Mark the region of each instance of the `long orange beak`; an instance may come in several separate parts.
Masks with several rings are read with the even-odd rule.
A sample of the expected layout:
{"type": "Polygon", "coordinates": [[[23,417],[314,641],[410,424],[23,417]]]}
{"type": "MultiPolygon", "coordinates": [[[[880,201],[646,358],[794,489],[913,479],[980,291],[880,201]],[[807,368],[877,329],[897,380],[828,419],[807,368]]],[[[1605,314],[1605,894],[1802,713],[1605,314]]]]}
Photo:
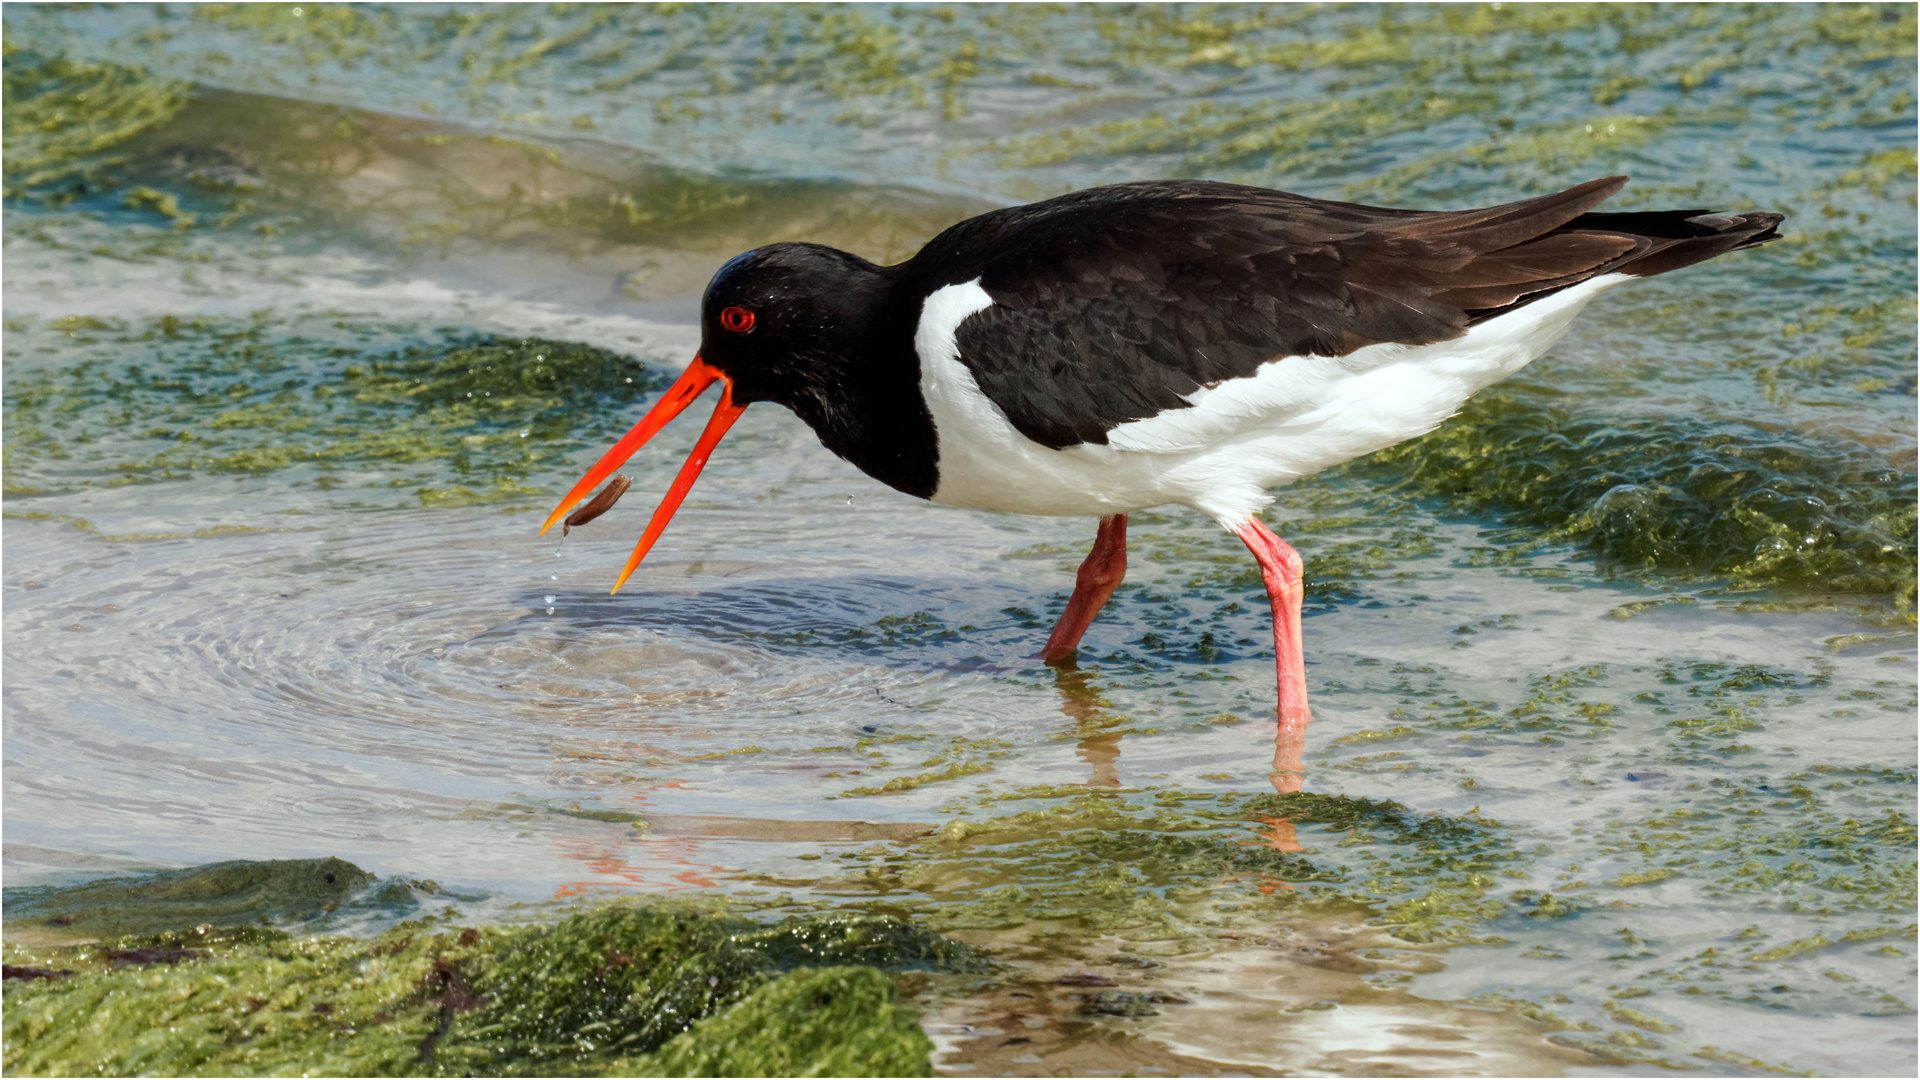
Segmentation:
{"type": "Polygon", "coordinates": [[[683,465],[647,527],[611,591],[617,593],[661,535],[705,465],[713,449],[747,407],[732,402],[731,385],[722,372],[707,364],[697,355],[685,372],[667,391],[661,400],[589,470],[564,498],[541,527],[541,535],[554,526],[566,514],[717,380],[724,385],[720,400],[687,461],[683,465]]]}

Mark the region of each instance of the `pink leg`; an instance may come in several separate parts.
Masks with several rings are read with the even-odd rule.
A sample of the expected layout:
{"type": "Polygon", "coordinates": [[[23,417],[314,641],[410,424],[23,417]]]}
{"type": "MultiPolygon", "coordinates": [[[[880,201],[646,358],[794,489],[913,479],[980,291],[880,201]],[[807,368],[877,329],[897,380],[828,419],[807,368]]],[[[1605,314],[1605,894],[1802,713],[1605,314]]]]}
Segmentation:
{"type": "Polygon", "coordinates": [[[1312,719],[1308,710],[1301,629],[1301,607],[1304,593],[1303,562],[1294,549],[1267,529],[1257,518],[1250,517],[1245,524],[1234,530],[1254,555],[1259,564],[1272,607],[1278,682],[1278,713],[1281,739],[1296,733],[1312,719]]]}
{"type": "Polygon", "coordinates": [[[1049,663],[1055,663],[1071,658],[1092,620],[1124,578],[1126,563],[1125,514],[1116,514],[1101,519],[1093,548],[1078,570],[1074,592],[1039,657],[1049,663]]]}

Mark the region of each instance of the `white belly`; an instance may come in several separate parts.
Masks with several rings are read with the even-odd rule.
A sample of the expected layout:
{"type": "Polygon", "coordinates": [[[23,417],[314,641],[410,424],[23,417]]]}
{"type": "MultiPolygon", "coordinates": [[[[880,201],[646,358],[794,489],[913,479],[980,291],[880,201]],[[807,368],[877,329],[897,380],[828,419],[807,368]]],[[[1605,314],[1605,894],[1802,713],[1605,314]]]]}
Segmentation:
{"type": "Polygon", "coordinates": [[[1201,388],[1185,398],[1189,405],[1111,429],[1107,445],[1082,444],[1055,451],[1021,436],[959,360],[956,333],[963,319],[993,304],[977,281],[937,289],[924,305],[915,340],[921,368],[921,388],[936,427],[940,480],[932,501],[957,506],[1040,515],[1108,515],[1172,503],[1194,507],[1232,528],[1273,501],[1266,490],[1430,431],[1451,415],[1475,392],[1514,373],[1552,346],[1591,298],[1631,277],[1610,273],[1480,324],[1458,339],[1422,346],[1374,344],[1343,357],[1286,357],[1268,361],[1255,374],[1201,388]]]}

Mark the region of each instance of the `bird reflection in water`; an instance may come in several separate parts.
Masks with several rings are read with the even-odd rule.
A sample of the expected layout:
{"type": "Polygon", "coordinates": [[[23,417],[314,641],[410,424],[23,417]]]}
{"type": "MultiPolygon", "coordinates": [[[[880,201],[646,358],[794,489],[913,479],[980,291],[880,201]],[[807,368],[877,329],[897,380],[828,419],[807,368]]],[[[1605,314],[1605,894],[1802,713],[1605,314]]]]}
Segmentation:
{"type": "MultiPolygon", "coordinates": [[[[1111,703],[1101,697],[1088,672],[1080,671],[1071,656],[1052,663],[1056,687],[1062,698],[1061,711],[1071,723],[1071,730],[1078,738],[1075,755],[1089,767],[1089,778],[1078,786],[1121,787],[1117,765],[1121,750],[1124,718],[1110,713],[1111,703]]],[[[1269,780],[1275,792],[1283,795],[1301,792],[1304,779],[1304,752],[1306,721],[1279,721],[1276,731],[1274,756],[1269,780]]],[[[1294,822],[1285,816],[1264,814],[1254,817],[1265,828],[1260,842],[1282,852],[1299,852],[1306,849],[1297,839],[1294,822]]]]}
{"type": "Polygon", "coordinates": [[[1055,683],[1063,699],[1061,710],[1072,723],[1073,733],[1079,737],[1075,753],[1090,769],[1089,779],[1080,786],[1099,787],[1120,787],[1117,767],[1123,730],[1115,730],[1125,719],[1102,711],[1111,707],[1092,685],[1089,674],[1078,669],[1070,657],[1054,664],[1055,683]]]}
{"type": "MultiPolygon", "coordinates": [[[[1274,759],[1269,778],[1275,792],[1283,795],[1299,793],[1304,780],[1304,759],[1305,722],[1291,722],[1281,719],[1276,730],[1274,759]]],[[[1257,815],[1257,820],[1269,828],[1262,838],[1266,845],[1284,852],[1299,852],[1306,849],[1297,840],[1294,823],[1286,817],[1277,815],[1257,815]]]]}

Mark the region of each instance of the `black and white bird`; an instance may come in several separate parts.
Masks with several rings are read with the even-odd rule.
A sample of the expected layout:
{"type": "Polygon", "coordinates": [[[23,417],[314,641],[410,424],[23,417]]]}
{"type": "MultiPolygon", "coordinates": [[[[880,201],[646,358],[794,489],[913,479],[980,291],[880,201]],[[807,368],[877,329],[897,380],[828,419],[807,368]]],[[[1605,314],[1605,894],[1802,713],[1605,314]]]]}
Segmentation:
{"type": "Polygon", "coordinates": [[[1627,182],[1619,176],[1487,210],[1421,211],[1368,207],[1225,183],[1168,180],[1101,187],[977,216],[945,230],[908,261],[886,267],[820,244],[778,243],[737,255],[718,270],[702,299],[700,353],[660,402],[585,475],[547,520],[543,533],[715,381],[723,386],[718,406],[614,586],[618,590],[658,538],[722,435],[751,402],[772,401],[797,413],[832,451],[891,488],[938,503],[1012,513],[1099,517],[1098,537],[1042,656],[1067,658],[1124,575],[1126,514],[1170,503],[1206,513],[1248,545],[1272,601],[1282,729],[1309,720],[1300,625],[1302,560],[1259,520],[1275,487],[1435,429],[1477,391],[1514,373],[1548,349],[1589,301],[1614,286],[1778,239],[1779,213],[1590,212],[1627,182]]]}

